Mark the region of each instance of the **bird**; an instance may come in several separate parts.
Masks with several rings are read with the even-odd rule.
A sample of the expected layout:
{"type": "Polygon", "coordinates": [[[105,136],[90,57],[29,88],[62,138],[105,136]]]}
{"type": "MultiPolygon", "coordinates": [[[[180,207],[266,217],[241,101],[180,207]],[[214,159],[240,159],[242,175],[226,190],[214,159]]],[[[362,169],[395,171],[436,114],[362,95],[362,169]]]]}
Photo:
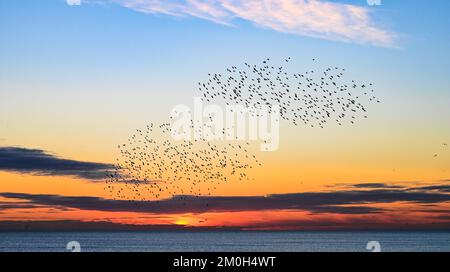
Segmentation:
{"type": "MultiPolygon", "coordinates": [[[[254,153],[252,156],[249,150],[250,142],[247,142],[245,146],[239,143],[230,143],[226,145],[215,144],[205,140],[177,142],[171,139],[170,123],[163,123],[156,126],[152,123],[143,129],[139,129],[127,139],[127,143],[117,145],[120,155],[116,160],[114,171],[108,174],[108,178],[105,182],[104,189],[110,193],[114,199],[126,199],[140,204],[144,200],[159,199],[167,195],[172,196],[188,194],[196,196],[210,195],[217,184],[227,182],[231,177],[241,181],[250,180],[248,171],[254,167],[262,165],[254,153]],[[206,192],[202,190],[202,184],[209,184],[206,188],[206,192]]],[[[180,201],[187,201],[187,197],[175,198],[180,201]]],[[[191,123],[192,130],[195,124],[191,123]]]]}
{"type": "MultiPolygon", "coordinates": [[[[322,129],[334,123],[340,127],[356,124],[359,119],[367,119],[369,115],[369,105],[381,103],[381,99],[376,97],[373,83],[364,83],[347,77],[346,69],[331,65],[322,69],[305,67],[300,70],[294,71],[285,67],[286,62],[295,67],[292,57],[277,62],[271,58],[266,58],[261,62],[254,64],[247,61],[242,65],[233,65],[225,68],[221,71],[209,72],[205,79],[196,82],[196,89],[208,103],[223,103],[227,105],[243,105],[259,109],[266,107],[270,110],[277,104],[280,109],[280,118],[295,127],[303,126],[313,129],[322,129]]],[[[203,195],[211,195],[218,184],[231,182],[231,180],[248,181],[253,179],[249,174],[251,169],[263,166],[263,162],[258,159],[255,152],[251,152],[251,143],[242,144],[238,142],[215,143],[200,139],[175,142],[171,138],[171,122],[167,121],[160,123],[151,123],[142,128],[135,130],[125,142],[117,145],[119,155],[116,159],[114,169],[108,174],[104,188],[115,199],[124,199],[138,203],[170,196],[176,200],[185,202],[191,199],[188,195],[199,197],[203,195]]],[[[225,136],[231,133],[225,129],[221,132],[225,136]]],[[[195,127],[192,121],[190,127],[195,132],[195,127]]]]}
{"type": "MultiPolygon", "coordinates": [[[[367,119],[367,103],[381,103],[380,99],[373,95],[373,91],[361,91],[369,86],[373,87],[373,83],[359,83],[355,80],[346,80],[345,75],[346,69],[335,66],[330,66],[321,71],[314,69],[307,69],[303,72],[289,73],[283,65],[272,64],[271,58],[265,58],[261,64],[251,64],[247,62],[242,66],[235,65],[225,69],[225,73],[214,73],[222,76],[209,76],[204,85],[210,84],[220,91],[210,92],[209,88],[200,88],[200,90],[211,102],[224,101],[226,105],[241,104],[255,107],[270,106],[277,103],[281,108],[280,115],[286,121],[290,122],[295,126],[305,125],[322,128],[334,119],[338,125],[342,126],[344,120],[350,117],[349,124],[356,124],[356,117],[367,119]],[[353,112],[353,115],[340,115],[345,112],[353,112]],[[358,116],[359,112],[364,117],[358,116]]],[[[291,62],[293,58],[289,57],[282,62],[291,62]]],[[[313,61],[318,60],[313,57],[313,61]]]]}

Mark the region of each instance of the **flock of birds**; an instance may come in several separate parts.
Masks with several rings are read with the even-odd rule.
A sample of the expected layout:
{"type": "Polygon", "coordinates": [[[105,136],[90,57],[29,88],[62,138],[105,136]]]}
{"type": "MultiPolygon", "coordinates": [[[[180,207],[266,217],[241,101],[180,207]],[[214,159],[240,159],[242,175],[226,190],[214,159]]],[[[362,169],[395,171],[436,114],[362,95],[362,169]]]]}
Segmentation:
{"type": "Polygon", "coordinates": [[[283,61],[283,65],[272,65],[270,59],[266,59],[259,65],[252,65],[245,63],[243,67],[232,66],[223,73],[208,74],[208,81],[198,83],[198,87],[207,102],[224,101],[226,105],[238,104],[253,108],[267,107],[270,111],[274,105],[278,105],[280,109],[280,115],[283,119],[292,123],[297,126],[304,125],[323,128],[329,121],[334,121],[339,125],[344,125],[346,121],[354,125],[358,117],[368,118],[366,106],[370,103],[382,103],[375,95],[372,83],[359,83],[354,80],[347,80],[344,68],[334,67],[328,67],[321,70],[313,69],[299,73],[290,73],[284,64],[288,64],[292,61],[290,57],[283,61]]]}
{"type": "Polygon", "coordinates": [[[106,182],[105,188],[115,199],[140,200],[152,200],[159,199],[169,196],[179,195],[180,200],[192,196],[211,195],[218,184],[230,181],[232,179],[243,181],[249,181],[248,170],[262,165],[255,155],[251,153],[253,147],[250,142],[235,142],[223,144],[202,140],[192,140],[174,141],[171,137],[171,123],[164,123],[158,126],[147,125],[145,129],[138,129],[124,144],[118,145],[120,156],[117,160],[114,171],[108,173],[109,178],[106,182]]]}
{"type": "MultiPolygon", "coordinates": [[[[216,143],[204,140],[192,140],[174,141],[171,137],[171,123],[164,123],[160,125],[149,124],[145,129],[139,130],[129,138],[127,142],[118,146],[120,154],[114,171],[108,174],[105,188],[115,199],[140,200],[153,200],[178,195],[182,200],[184,195],[210,195],[219,183],[228,182],[232,180],[251,180],[248,173],[252,168],[262,166],[255,154],[255,150],[250,142],[231,141],[216,143]]],[[[209,102],[223,102],[227,105],[242,105],[248,108],[257,108],[266,107],[271,110],[274,105],[278,105],[283,119],[297,126],[303,125],[322,128],[328,123],[333,121],[342,126],[345,122],[354,124],[359,117],[367,118],[367,103],[381,103],[375,95],[371,83],[366,84],[346,79],[345,69],[337,67],[329,67],[322,70],[313,69],[299,73],[290,73],[285,66],[293,60],[289,57],[279,65],[271,64],[271,59],[266,59],[258,65],[252,65],[245,63],[243,67],[231,66],[223,74],[209,74],[207,81],[198,83],[203,99],[209,102]]],[[[192,123],[190,128],[195,129],[192,123]]],[[[313,59],[313,64],[318,61],[313,59]]]]}
{"type": "MultiPolygon", "coordinates": [[[[444,148],[448,148],[448,144],[447,143],[443,143],[442,146],[444,148]]],[[[439,157],[439,153],[436,153],[436,155],[435,153],[433,157],[435,158],[439,157]]]]}

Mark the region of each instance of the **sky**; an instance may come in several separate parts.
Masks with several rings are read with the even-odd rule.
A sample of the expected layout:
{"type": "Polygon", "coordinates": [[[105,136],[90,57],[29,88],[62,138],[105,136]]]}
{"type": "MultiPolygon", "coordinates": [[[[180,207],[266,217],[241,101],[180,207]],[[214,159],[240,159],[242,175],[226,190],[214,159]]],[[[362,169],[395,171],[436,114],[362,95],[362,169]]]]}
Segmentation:
{"type": "Polygon", "coordinates": [[[450,56],[448,52],[450,23],[446,17],[450,9],[449,1],[402,1],[382,0],[380,6],[369,6],[365,0],[342,1],[320,0],[204,0],[169,1],[147,0],[50,0],[46,1],[9,0],[0,2],[0,154],[0,222],[70,221],[87,223],[104,222],[132,225],[257,229],[295,229],[448,228],[450,221],[450,150],[446,144],[450,144],[450,56]],[[118,154],[116,146],[126,141],[135,130],[145,127],[148,123],[166,121],[172,107],[180,103],[191,105],[197,90],[197,82],[206,80],[207,74],[246,62],[258,63],[267,58],[281,60],[292,57],[291,69],[303,71],[325,67],[345,67],[351,77],[361,82],[372,82],[382,103],[369,106],[370,117],[353,125],[331,125],[324,128],[296,127],[282,122],[280,130],[280,146],[277,151],[258,154],[264,166],[253,169],[250,182],[233,181],[218,185],[212,195],[195,198],[182,205],[170,194],[160,202],[144,201],[136,207],[121,199],[115,199],[105,190],[100,175],[112,167],[118,154]]]}

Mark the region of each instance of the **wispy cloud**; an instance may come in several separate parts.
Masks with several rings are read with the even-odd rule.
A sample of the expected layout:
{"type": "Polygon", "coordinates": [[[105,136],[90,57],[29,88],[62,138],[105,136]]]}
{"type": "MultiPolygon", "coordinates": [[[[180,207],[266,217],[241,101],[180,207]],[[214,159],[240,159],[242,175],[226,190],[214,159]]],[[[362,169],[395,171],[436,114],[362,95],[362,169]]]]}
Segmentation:
{"type": "Polygon", "coordinates": [[[362,183],[358,184],[348,185],[348,186],[356,188],[365,189],[401,189],[405,187],[403,186],[397,185],[393,185],[382,183],[362,183]]]}
{"type": "Polygon", "coordinates": [[[8,171],[41,175],[58,176],[75,176],[83,179],[96,180],[102,179],[106,177],[106,171],[112,170],[113,166],[108,164],[100,163],[86,162],[60,158],[56,156],[39,149],[31,149],[16,147],[0,147],[0,171],[8,171]]]}
{"type": "Polygon", "coordinates": [[[390,31],[379,27],[372,17],[370,7],[346,4],[323,0],[190,0],[100,0],[100,2],[111,2],[136,11],[151,14],[161,14],[178,17],[194,17],[226,25],[234,25],[238,19],[253,23],[255,26],[274,30],[279,32],[331,40],[387,47],[395,46],[396,35],[390,31]]]}

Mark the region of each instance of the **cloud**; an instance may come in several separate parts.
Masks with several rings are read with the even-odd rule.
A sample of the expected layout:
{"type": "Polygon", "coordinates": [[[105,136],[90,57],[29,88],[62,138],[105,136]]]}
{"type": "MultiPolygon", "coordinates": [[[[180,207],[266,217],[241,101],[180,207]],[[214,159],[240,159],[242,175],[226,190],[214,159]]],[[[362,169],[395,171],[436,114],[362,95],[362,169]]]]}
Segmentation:
{"type": "Polygon", "coordinates": [[[77,6],[81,5],[81,0],[66,0],[66,3],[71,6],[77,5],[77,6]]]}
{"type": "Polygon", "coordinates": [[[84,179],[95,180],[99,180],[106,177],[106,172],[114,167],[110,164],[86,162],[60,158],[39,149],[31,149],[15,147],[0,147],[0,171],[7,171],[39,175],[58,176],[72,176],[84,179]]]}
{"type": "Polygon", "coordinates": [[[255,26],[290,34],[319,38],[330,40],[363,44],[369,44],[377,46],[390,47],[395,46],[396,35],[393,33],[378,26],[372,17],[370,7],[365,7],[322,0],[195,0],[102,0],[106,2],[113,2],[136,11],[151,14],[161,14],[178,17],[194,17],[226,25],[235,25],[238,19],[253,23],[255,26]]]}
{"type": "Polygon", "coordinates": [[[100,222],[90,222],[74,220],[59,220],[37,221],[19,221],[16,220],[12,221],[0,221],[0,231],[106,231],[104,230],[113,231],[134,231],[167,230],[183,230],[187,227],[172,225],[139,225],[115,223],[99,221],[100,222]]]}
{"type": "Polygon", "coordinates": [[[272,210],[297,210],[308,211],[312,213],[357,214],[374,214],[384,212],[382,208],[370,207],[366,205],[385,204],[400,202],[405,202],[419,204],[438,204],[450,201],[450,194],[434,192],[417,192],[402,190],[356,190],[352,191],[318,192],[291,194],[283,194],[263,196],[204,196],[200,197],[190,196],[178,196],[168,199],[157,201],[143,201],[132,202],[125,200],[114,200],[95,197],[28,194],[22,193],[0,193],[1,198],[26,200],[28,204],[54,206],[85,210],[91,210],[111,212],[130,212],[164,214],[192,213],[223,212],[257,211],[272,210]]]}
{"type": "MultiPolygon", "coordinates": [[[[105,221],[94,221],[64,220],[30,221],[0,221],[0,231],[103,231],[163,231],[183,231],[190,230],[221,231],[225,230],[229,231],[246,230],[343,230],[402,230],[406,229],[411,230],[428,230],[432,229],[439,230],[449,230],[450,224],[446,222],[430,224],[422,223],[424,224],[417,223],[413,224],[407,223],[403,224],[394,222],[390,224],[386,224],[386,222],[378,222],[371,220],[354,218],[351,220],[341,222],[334,220],[320,219],[322,220],[304,220],[300,219],[267,221],[252,225],[238,227],[234,226],[209,226],[201,227],[183,226],[170,224],[166,225],[162,224],[128,224],[105,221]]],[[[447,217],[443,216],[443,220],[448,221],[447,217]]]]}
{"type": "Polygon", "coordinates": [[[361,184],[356,184],[348,185],[348,186],[356,188],[367,189],[399,189],[404,188],[403,186],[386,184],[387,183],[359,183],[361,184]]]}
{"type": "MultiPolygon", "coordinates": [[[[355,188],[362,189],[402,189],[410,191],[437,191],[443,193],[450,193],[450,185],[444,184],[431,185],[423,186],[410,187],[399,185],[395,185],[384,183],[362,183],[358,184],[344,184],[345,187],[355,188]]],[[[441,182],[446,182],[445,180],[441,182]]]]}
{"type": "Polygon", "coordinates": [[[440,220],[450,221],[450,215],[446,214],[448,215],[442,215],[434,217],[432,218],[440,220]]]}
{"type": "MultiPolygon", "coordinates": [[[[70,222],[62,225],[60,229],[115,229],[120,230],[135,229],[135,227],[112,223],[131,222],[127,219],[138,219],[149,218],[139,223],[138,228],[142,230],[163,229],[171,229],[172,221],[152,221],[151,218],[169,218],[183,214],[197,215],[208,218],[212,222],[221,217],[223,213],[235,213],[238,218],[243,213],[255,213],[254,217],[250,216],[248,221],[239,222],[232,224],[227,221],[204,225],[205,228],[220,229],[265,230],[291,230],[297,229],[328,230],[411,229],[448,229],[450,223],[448,213],[447,205],[450,201],[450,194],[438,190],[433,186],[427,190],[425,186],[420,190],[410,190],[406,187],[398,189],[349,189],[338,191],[311,192],[292,194],[281,194],[262,196],[176,196],[165,200],[153,201],[134,201],[106,199],[99,197],[17,193],[0,193],[0,212],[11,209],[20,209],[31,214],[36,208],[51,208],[57,211],[72,210],[96,211],[101,212],[138,213],[129,218],[117,218],[113,216],[101,219],[110,223],[78,225],[70,222]],[[267,212],[277,214],[277,210],[282,212],[283,216],[267,216],[267,212]],[[387,204],[398,203],[394,206],[387,204]]],[[[32,228],[52,229],[59,228],[50,223],[42,225],[36,224],[32,228]]],[[[25,224],[11,226],[7,224],[6,229],[23,229],[25,224]]],[[[35,222],[25,222],[26,227],[35,222]]],[[[0,219],[0,231],[3,224],[0,219]]],[[[191,229],[197,229],[194,224],[191,229]]]]}
{"type": "MultiPolygon", "coordinates": [[[[396,34],[388,30],[379,27],[372,17],[370,8],[366,7],[323,0],[267,0],[263,1],[257,0],[101,0],[99,1],[116,3],[139,12],[151,14],[160,14],[177,17],[194,17],[226,25],[234,25],[238,19],[253,23],[255,26],[290,34],[319,38],[330,40],[388,47],[394,47],[396,42],[396,34]]],[[[67,0],[68,5],[80,5],[82,0],[67,0]]]]}
{"type": "Polygon", "coordinates": [[[38,205],[31,205],[24,203],[0,203],[0,211],[4,210],[15,209],[27,209],[40,208],[40,206],[38,205]]]}

